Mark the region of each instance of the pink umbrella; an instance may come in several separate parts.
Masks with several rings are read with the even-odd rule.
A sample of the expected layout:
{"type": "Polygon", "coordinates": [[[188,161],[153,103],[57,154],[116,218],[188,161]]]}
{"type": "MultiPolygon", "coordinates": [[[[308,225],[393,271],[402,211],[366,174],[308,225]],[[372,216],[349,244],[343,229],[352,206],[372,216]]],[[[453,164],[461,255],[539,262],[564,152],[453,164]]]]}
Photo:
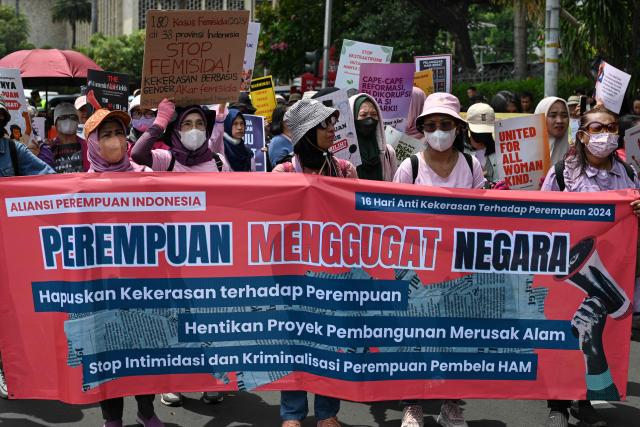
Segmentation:
{"type": "Polygon", "coordinates": [[[61,85],[80,84],[85,83],[88,69],[103,70],[95,62],[81,53],[70,50],[46,49],[35,49],[33,50],[23,50],[14,52],[0,59],[0,68],[16,68],[20,70],[20,74],[26,86],[41,85],[61,85]]]}

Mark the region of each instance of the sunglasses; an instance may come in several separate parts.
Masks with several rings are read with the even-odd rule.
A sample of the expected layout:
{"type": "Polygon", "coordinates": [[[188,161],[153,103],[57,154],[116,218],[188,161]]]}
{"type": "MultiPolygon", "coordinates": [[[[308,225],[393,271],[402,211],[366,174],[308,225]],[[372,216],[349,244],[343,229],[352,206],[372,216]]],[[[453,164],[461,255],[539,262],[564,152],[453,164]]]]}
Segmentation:
{"type": "Polygon", "coordinates": [[[591,134],[599,134],[605,132],[611,133],[613,134],[617,134],[619,130],[619,123],[615,122],[605,124],[597,122],[592,122],[585,126],[580,129],[591,134]]]}
{"type": "Polygon", "coordinates": [[[436,121],[428,120],[430,121],[423,122],[416,125],[417,130],[423,132],[423,131],[430,132],[434,132],[438,129],[445,131],[450,131],[456,127],[456,122],[453,120],[448,120],[436,121]]]}
{"type": "Polygon", "coordinates": [[[330,117],[321,122],[319,125],[322,129],[326,129],[330,126],[335,126],[338,120],[335,116],[330,116],[330,117]]]}

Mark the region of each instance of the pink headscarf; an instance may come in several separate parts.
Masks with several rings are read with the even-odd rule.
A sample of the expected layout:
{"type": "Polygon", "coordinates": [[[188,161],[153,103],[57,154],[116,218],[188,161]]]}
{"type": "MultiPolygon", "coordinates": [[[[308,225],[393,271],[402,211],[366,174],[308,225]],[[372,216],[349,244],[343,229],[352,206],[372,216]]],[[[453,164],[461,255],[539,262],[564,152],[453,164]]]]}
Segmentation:
{"type": "Polygon", "coordinates": [[[425,136],[416,129],[416,119],[421,113],[423,109],[423,105],[427,98],[425,92],[421,89],[414,86],[412,89],[411,102],[408,116],[407,120],[407,124],[405,132],[407,135],[417,139],[421,139],[425,136]]]}
{"type": "MultiPolygon", "coordinates": [[[[98,173],[105,172],[117,172],[144,171],[144,167],[131,162],[127,153],[123,157],[118,163],[112,164],[103,159],[99,151],[98,131],[99,127],[97,127],[94,131],[89,134],[87,141],[88,150],[87,155],[90,165],[88,172],[98,173]]],[[[126,135],[126,128],[123,122],[118,119],[109,119],[114,120],[122,127],[126,135]]]]}

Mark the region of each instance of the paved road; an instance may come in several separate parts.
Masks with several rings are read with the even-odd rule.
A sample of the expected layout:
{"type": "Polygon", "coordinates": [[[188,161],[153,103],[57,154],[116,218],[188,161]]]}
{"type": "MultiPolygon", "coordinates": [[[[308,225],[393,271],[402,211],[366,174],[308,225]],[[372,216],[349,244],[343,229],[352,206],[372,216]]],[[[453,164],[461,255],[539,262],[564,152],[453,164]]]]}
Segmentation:
{"type": "MultiPolygon", "coordinates": [[[[199,394],[188,394],[184,406],[179,408],[168,408],[156,401],[156,407],[158,414],[168,427],[202,427],[279,426],[278,410],[279,394],[271,392],[254,394],[245,393],[229,394],[225,401],[217,405],[206,405],[198,400],[199,394]]],[[[73,406],[51,401],[0,401],[0,427],[72,426],[102,426],[102,421],[99,405],[73,406]]],[[[469,427],[542,427],[547,414],[546,401],[468,400],[464,406],[469,427]]],[[[627,402],[615,403],[596,403],[596,407],[607,419],[610,427],[640,427],[640,342],[632,342],[627,402]]],[[[397,402],[382,402],[371,404],[344,402],[339,415],[345,427],[377,426],[384,427],[399,427],[401,412],[397,402]]],[[[135,426],[135,401],[129,397],[125,402],[125,425],[129,427],[135,426]]],[[[439,402],[424,402],[425,414],[438,415],[439,402]]],[[[433,418],[427,417],[425,426],[432,427],[437,426],[433,418]]],[[[312,418],[308,418],[303,427],[311,427],[315,425],[312,418]]]]}

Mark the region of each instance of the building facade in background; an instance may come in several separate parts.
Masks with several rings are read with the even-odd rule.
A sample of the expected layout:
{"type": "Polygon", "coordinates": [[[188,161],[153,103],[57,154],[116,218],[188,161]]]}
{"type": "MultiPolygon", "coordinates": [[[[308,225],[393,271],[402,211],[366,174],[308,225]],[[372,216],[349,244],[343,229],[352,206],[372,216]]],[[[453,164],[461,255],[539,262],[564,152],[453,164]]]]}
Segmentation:
{"type": "MultiPolygon", "coordinates": [[[[249,10],[253,20],[256,6],[265,2],[276,5],[277,0],[97,0],[98,20],[98,32],[108,36],[128,35],[135,31],[145,28],[146,11],[150,9],[175,9],[182,8],[192,10],[249,10]]],[[[63,49],[71,49],[71,27],[66,23],[52,23],[51,10],[54,0],[0,0],[0,4],[13,7],[18,6],[19,11],[27,17],[30,27],[30,33],[29,42],[38,47],[47,47],[63,49]]],[[[77,46],[87,46],[91,36],[91,23],[77,23],[77,46]]]]}

